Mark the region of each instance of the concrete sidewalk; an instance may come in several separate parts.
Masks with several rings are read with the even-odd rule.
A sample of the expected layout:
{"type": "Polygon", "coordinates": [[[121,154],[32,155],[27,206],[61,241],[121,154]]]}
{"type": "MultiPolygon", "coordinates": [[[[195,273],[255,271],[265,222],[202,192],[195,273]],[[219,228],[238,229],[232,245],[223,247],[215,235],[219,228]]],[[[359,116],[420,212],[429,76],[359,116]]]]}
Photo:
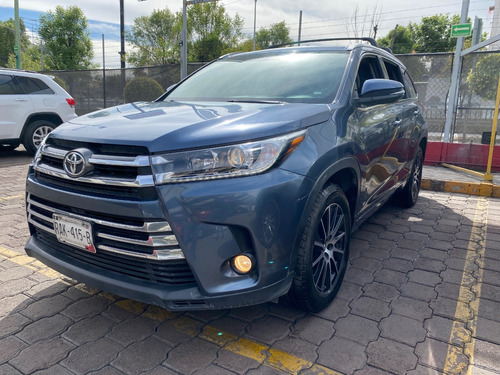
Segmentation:
{"type": "Polygon", "coordinates": [[[421,189],[441,192],[460,193],[486,197],[493,197],[500,198],[500,173],[493,173],[493,182],[487,182],[481,177],[461,171],[456,170],[442,166],[430,166],[424,165],[423,170],[422,184],[421,189]]]}

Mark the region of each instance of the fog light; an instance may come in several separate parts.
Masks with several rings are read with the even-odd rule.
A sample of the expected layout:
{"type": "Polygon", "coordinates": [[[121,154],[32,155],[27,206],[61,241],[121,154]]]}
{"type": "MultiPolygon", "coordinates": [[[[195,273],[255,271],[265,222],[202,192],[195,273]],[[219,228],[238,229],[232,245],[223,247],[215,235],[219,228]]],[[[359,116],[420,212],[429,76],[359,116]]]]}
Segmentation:
{"type": "Polygon", "coordinates": [[[232,259],[232,264],[233,268],[237,273],[242,274],[246,274],[252,270],[254,264],[251,256],[242,254],[237,256],[232,259]]]}

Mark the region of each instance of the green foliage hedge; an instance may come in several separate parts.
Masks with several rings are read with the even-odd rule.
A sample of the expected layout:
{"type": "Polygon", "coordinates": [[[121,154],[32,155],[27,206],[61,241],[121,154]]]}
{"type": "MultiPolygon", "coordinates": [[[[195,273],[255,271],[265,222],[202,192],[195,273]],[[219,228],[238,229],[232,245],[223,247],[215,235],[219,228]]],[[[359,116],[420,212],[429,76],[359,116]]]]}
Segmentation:
{"type": "Polygon", "coordinates": [[[156,99],[163,94],[163,90],[160,84],[155,80],[151,78],[147,77],[139,77],[132,80],[127,83],[124,89],[124,98],[127,103],[139,101],[152,101],[156,99]]]}

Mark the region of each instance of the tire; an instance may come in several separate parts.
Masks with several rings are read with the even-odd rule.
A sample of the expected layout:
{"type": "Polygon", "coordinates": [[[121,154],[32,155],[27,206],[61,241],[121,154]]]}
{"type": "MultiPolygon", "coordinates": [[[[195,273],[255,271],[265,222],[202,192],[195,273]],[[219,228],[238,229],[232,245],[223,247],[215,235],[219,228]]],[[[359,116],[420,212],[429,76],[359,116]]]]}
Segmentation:
{"type": "Polygon", "coordinates": [[[286,303],[302,310],[313,312],[317,312],[327,307],[334,298],[340,287],[346,270],[348,258],[351,227],[351,216],[348,201],[343,191],[337,185],[327,185],[318,195],[308,215],[305,228],[297,251],[298,257],[295,267],[295,276],[288,294],[283,298],[286,303]]]}
{"type": "Polygon", "coordinates": [[[24,133],[23,140],[23,144],[26,150],[31,154],[35,154],[38,147],[42,141],[56,126],[53,122],[46,120],[38,120],[29,124],[24,133]]]}
{"type": "Polygon", "coordinates": [[[417,201],[421,186],[422,177],[423,159],[423,152],[421,147],[419,147],[415,156],[412,167],[410,175],[407,181],[402,190],[397,193],[394,200],[396,204],[402,207],[409,208],[414,206],[417,201]]]}

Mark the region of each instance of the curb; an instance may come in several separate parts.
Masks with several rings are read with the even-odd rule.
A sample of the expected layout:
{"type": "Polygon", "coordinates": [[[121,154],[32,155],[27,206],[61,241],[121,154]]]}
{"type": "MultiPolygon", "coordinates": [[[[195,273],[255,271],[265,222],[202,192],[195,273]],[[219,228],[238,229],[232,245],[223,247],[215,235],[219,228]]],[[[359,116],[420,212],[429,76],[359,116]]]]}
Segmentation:
{"type": "Polygon", "coordinates": [[[421,188],[425,190],[444,192],[457,193],[487,197],[500,198],[500,186],[492,183],[484,182],[471,182],[449,181],[422,178],[421,188]]]}

